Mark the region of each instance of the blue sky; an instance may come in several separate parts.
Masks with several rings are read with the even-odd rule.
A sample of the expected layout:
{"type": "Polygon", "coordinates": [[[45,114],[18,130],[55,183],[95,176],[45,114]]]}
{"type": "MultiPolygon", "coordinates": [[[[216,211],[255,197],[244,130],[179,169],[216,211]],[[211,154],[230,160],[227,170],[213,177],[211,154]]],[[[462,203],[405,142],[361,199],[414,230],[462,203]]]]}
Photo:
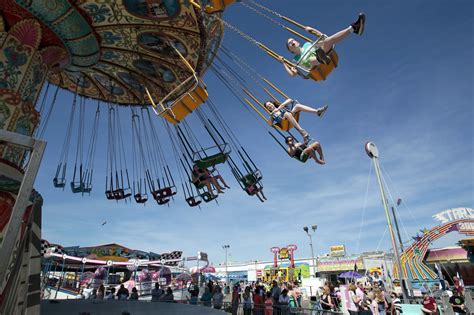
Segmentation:
{"type": "MultiPolygon", "coordinates": [[[[474,196],[473,127],[473,3],[469,1],[301,1],[261,1],[265,4],[297,20],[331,34],[347,26],[361,10],[367,14],[366,31],[362,37],[352,35],[337,47],[340,59],[339,67],[322,83],[288,77],[279,64],[231,31],[226,30],[223,43],[293,97],[305,104],[317,106],[327,103],[329,108],[323,120],[305,113],[299,122],[323,145],[327,165],[320,166],[310,162],[303,164],[289,158],[268,135],[263,125],[237,102],[210,71],[204,76],[210,95],[264,174],[265,193],[269,200],[263,204],[245,194],[233,179],[226,166],[220,169],[232,188],[219,197],[219,204],[206,204],[201,210],[187,207],[181,193],[170,207],[149,203],[145,206],[107,201],[104,196],[107,126],[104,106],[98,146],[93,194],[84,197],[52,188],[52,181],[60,153],[72,97],[71,93],[61,92],[59,101],[45,135],[48,145],[36,184],[44,199],[43,216],[43,238],[55,243],[87,246],[115,242],[131,248],[163,252],[180,249],[192,257],[198,250],[208,252],[212,262],[224,261],[223,244],[230,244],[231,261],[272,259],[270,247],[297,244],[297,257],[310,257],[308,239],[301,227],[317,223],[319,227],[314,238],[317,254],[326,253],[331,245],[344,244],[350,253],[381,249],[390,247],[382,205],[371,163],[364,151],[364,142],[375,141],[381,153],[380,161],[391,196],[404,199],[399,211],[403,239],[407,240],[419,230],[437,224],[430,216],[448,208],[473,206],[474,196]]],[[[237,4],[228,8],[223,18],[275,49],[286,55],[285,41],[289,34],[237,4]]],[[[90,101],[87,114],[92,122],[95,102],[90,101]]],[[[129,128],[131,119],[123,114],[123,128],[129,128]]],[[[198,128],[196,117],[191,117],[191,124],[198,128]]],[[[168,162],[174,161],[169,153],[168,162]]],[[[160,123],[160,131],[166,137],[160,123]]]]}

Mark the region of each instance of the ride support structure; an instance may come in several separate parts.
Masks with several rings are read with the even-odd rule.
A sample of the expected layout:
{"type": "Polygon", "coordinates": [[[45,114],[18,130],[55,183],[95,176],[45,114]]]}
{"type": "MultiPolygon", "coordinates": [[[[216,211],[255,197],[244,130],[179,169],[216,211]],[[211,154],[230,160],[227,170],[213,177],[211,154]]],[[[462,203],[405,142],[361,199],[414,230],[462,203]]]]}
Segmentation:
{"type": "Polygon", "coordinates": [[[388,226],[389,233],[391,238],[393,252],[394,252],[398,274],[398,279],[400,279],[401,288],[402,288],[403,299],[406,301],[410,295],[410,284],[404,276],[402,272],[402,268],[400,256],[398,249],[397,240],[396,240],[389,208],[387,198],[385,194],[385,188],[381,176],[380,166],[378,161],[379,155],[378,149],[375,144],[371,142],[367,142],[365,146],[366,153],[373,161],[376,174],[384,208],[388,226]]]}

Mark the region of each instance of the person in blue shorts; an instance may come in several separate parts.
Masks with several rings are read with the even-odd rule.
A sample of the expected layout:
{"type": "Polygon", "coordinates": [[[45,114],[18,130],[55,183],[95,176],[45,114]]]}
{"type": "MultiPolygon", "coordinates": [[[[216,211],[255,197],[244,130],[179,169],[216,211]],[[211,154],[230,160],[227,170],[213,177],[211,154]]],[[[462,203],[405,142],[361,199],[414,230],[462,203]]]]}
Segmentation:
{"type": "MultiPolygon", "coordinates": [[[[294,54],[293,62],[299,66],[309,71],[313,68],[318,66],[321,64],[330,64],[330,59],[327,53],[338,43],[348,36],[349,34],[354,33],[358,35],[362,35],[364,31],[365,21],[365,13],[360,13],[357,21],[356,21],[346,28],[328,37],[324,38],[316,45],[310,42],[305,42],[303,45],[299,42],[292,38],[287,39],[287,49],[294,54]]],[[[289,75],[293,77],[298,74],[298,70],[296,67],[290,66],[283,62],[285,58],[279,57],[289,75]]],[[[311,32],[322,33],[312,27],[305,27],[306,31],[311,32]]]]}
{"type": "Polygon", "coordinates": [[[301,134],[303,138],[305,143],[308,143],[310,139],[310,135],[300,126],[294,115],[300,112],[305,112],[314,113],[321,117],[323,116],[329,106],[325,105],[317,109],[301,104],[294,100],[289,98],[282,103],[281,104],[277,102],[273,101],[267,101],[264,105],[267,110],[270,114],[271,120],[273,125],[279,125],[285,118],[289,123],[289,124],[297,130],[301,134]],[[292,109],[288,109],[288,104],[295,103],[292,109]]]}

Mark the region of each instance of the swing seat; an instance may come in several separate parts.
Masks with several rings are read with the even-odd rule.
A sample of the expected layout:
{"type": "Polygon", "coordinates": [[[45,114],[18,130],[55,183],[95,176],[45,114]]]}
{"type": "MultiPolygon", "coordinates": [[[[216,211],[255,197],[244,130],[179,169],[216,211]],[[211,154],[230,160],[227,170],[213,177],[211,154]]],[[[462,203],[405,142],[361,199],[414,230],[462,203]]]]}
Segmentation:
{"type": "Polygon", "coordinates": [[[310,78],[316,81],[324,81],[333,70],[337,67],[338,63],[338,57],[337,53],[333,47],[327,54],[330,57],[331,61],[329,64],[320,64],[320,65],[309,70],[309,72],[305,75],[301,75],[307,79],[310,78]]]}
{"type": "Polygon", "coordinates": [[[195,207],[201,204],[202,201],[197,199],[196,197],[188,197],[190,198],[186,198],[186,201],[190,207],[195,207]]]}
{"type": "Polygon", "coordinates": [[[207,203],[212,201],[217,198],[217,194],[213,196],[208,192],[203,192],[200,196],[204,201],[205,202],[207,203]]]}
{"type": "Polygon", "coordinates": [[[191,113],[207,100],[208,96],[208,93],[205,86],[202,84],[197,83],[194,88],[190,91],[186,93],[181,96],[170,105],[166,110],[161,113],[161,116],[169,122],[174,125],[180,123],[187,115],[191,113]]]}
{"type": "Polygon", "coordinates": [[[201,159],[194,161],[194,163],[198,168],[202,169],[206,169],[212,167],[213,167],[218,164],[221,164],[226,162],[228,157],[228,153],[224,153],[220,152],[219,153],[205,157],[201,159]]]}
{"type": "Polygon", "coordinates": [[[158,205],[162,205],[167,204],[170,200],[170,198],[155,198],[155,202],[156,201],[158,205]]]}
{"type": "Polygon", "coordinates": [[[70,185],[72,193],[83,193],[84,191],[84,186],[82,182],[71,182],[70,185]]]}
{"type": "Polygon", "coordinates": [[[111,190],[106,190],[105,193],[107,200],[113,200],[115,199],[114,194],[111,190]]]}
{"type": "Polygon", "coordinates": [[[90,185],[89,187],[85,186],[82,190],[83,194],[84,193],[90,194],[92,190],[92,188],[90,185]]]}
{"type": "Polygon", "coordinates": [[[259,182],[262,178],[261,173],[259,170],[256,170],[255,172],[245,175],[241,180],[244,185],[246,188],[254,185],[259,182]]]}
{"type": "MultiPolygon", "coordinates": [[[[280,124],[273,124],[271,117],[268,121],[269,125],[273,126],[282,131],[288,131],[292,128],[295,127],[291,125],[287,119],[283,119],[280,124]]],[[[293,116],[297,122],[299,122],[300,114],[300,112],[295,113],[293,116]]]]}
{"type": "Polygon", "coordinates": [[[205,2],[209,3],[205,5],[205,9],[204,9],[206,13],[211,14],[218,12],[222,12],[225,8],[235,2],[235,0],[210,0],[205,2]]]}
{"type": "Polygon", "coordinates": [[[200,181],[195,181],[197,182],[193,182],[194,186],[198,189],[201,189],[205,187],[206,186],[204,182],[200,181]]]}
{"type": "Polygon", "coordinates": [[[257,194],[257,193],[262,189],[256,186],[258,185],[254,184],[252,185],[251,185],[245,188],[246,193],[251,196],[253,196],[257,194]]]}
{"type": "Polygon", "coordinates": [[[56,177],[53,180],[53,186],[57,188],[64,188],[65,186],[66,182],[65,178],[59,179],[56,177]]]}
{"type": "Polygon", "coordinates": [[[170,196],[176,195],[177,191],[173,191],[174,186],[169,186],[171,187],[165,187],[161,189],[156,190],[151,192],[153,196],[154,199],[158,201],[158,199],[162,199],[172,197],[170,196]]]}
{"type": "Polygon", "coordinates": [[[146,203],[148,200],[148,198],[147,194],[144,194],[138,193],[134,195],[134,198],[137,203],[142,204],[146,203]]]}
{"type": "Polygon", "coordinates": [[[307,161],[310,157],[310,156],[305,154],[299,157],[294,156],[293,158],[297,160],[302,163],[306,163],[307,161]]]}
{"type": "Polygon", "coordinates": [[[122,200],[128,198],[132,195],[130,188],[126,188],[128,189],[120,189],[114,190],[112,191],[115,200],[122,200]]]}

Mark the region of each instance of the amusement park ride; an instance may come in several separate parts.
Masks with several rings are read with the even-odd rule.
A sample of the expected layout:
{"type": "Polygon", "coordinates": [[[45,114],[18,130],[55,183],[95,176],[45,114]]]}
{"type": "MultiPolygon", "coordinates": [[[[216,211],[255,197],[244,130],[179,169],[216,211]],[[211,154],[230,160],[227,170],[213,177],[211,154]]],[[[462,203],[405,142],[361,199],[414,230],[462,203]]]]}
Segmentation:
{"type": "Polygon", "coordinates": [[[265,282],[270,282],[274,280],[280,281],[290,282],[294,282],[296,279],[294,273],[295,268],[294,253],[297,249],[297,245],[288,245],[282,248],[278,247],[272,247],[270,251],[274,254],[273,267],[270,269],[265,269],[262,275],[262,280],[265,282]],[[288,266],[279,265],[277,261],[283,261],[284,260],[289,260],[290,262],[288,266]]]}
{"type": "MultiPolygon", "coordinates": [[[[44,148],[44,142],[32,138],[42,138],[50,121],[51,114],[58,105],[58,91],[65,90],[73,94],[62,148],[58,149],[58,164],[51,184],[64,191],[68,186],[73,194],[86,195],[100,186],[94,184],[94,163],[103,115],[107,116],[107,160],[104,195],[106,199],[114,201],[133,201],[143,204],[153,200],[159,205],[168,205],[180,192],[190,207],[217,200],[218,195],[226,185],[217,169],[226,163],[240,187],[249,195],[265,201],[262,173],[221,115],[215,102],[209,94],[202,78],[209,68],[242,104],[251,108],[267,122],[269,114],[250,87],[239,80],[239,71],[252,78],[258,77],[258,84],[268,96],[275,100],[274,93],[287,97],[276,85],[263,77],[238,56],[222,46],[223,30],[227,27],[278,61],[297,69],[302,77],[323,81],[337,65],[338,59],[334,50],[328,53],[325,64],[308,69],[301,64],[286,59],[223,19],[222,13],[234,0],[186,1],[177,0],[71,1],[66,0],[48,1],[1,0],[0,5],[0,126],[2,130],[0,148],[0,198],[2,213],[0,240],[0,312],[10,314],[20,310],[31,313],[39,310],[39,292],[27,292],[28,283],[35,281],[40,273],[40,249],[41,213],[42,197],[36,192],[28,199],[44,148]],[[193,111],[204,128],[207,139],[198,139],[187,118],[193,111]],[[177,172],[173,172],[163,148],[166,136],[170,142],[177,172]],[[95,107],[94,120],[90,128],[86,128],[86,110],[95,107]],[[123,121],[128,115],[131,128],[125,127],[123,121]],[[75,147],[73,162],[70,157],[70,146],[75,147]],[[131,146],[123,139],[131,135],[131,146]],[[131,158],[126,152],[132,147],[131,158]]],[[[253,1],[237,2],[294,35],[312,43],[308,54],[316,52],[325,34],[311,32],[318,38],[314,41],[288,26],[306,29],[303,25],[253,1]]],[[[279,125],[272,125],[282,138],[291,135],[290,126],[284,119],[279,125]]]]}

